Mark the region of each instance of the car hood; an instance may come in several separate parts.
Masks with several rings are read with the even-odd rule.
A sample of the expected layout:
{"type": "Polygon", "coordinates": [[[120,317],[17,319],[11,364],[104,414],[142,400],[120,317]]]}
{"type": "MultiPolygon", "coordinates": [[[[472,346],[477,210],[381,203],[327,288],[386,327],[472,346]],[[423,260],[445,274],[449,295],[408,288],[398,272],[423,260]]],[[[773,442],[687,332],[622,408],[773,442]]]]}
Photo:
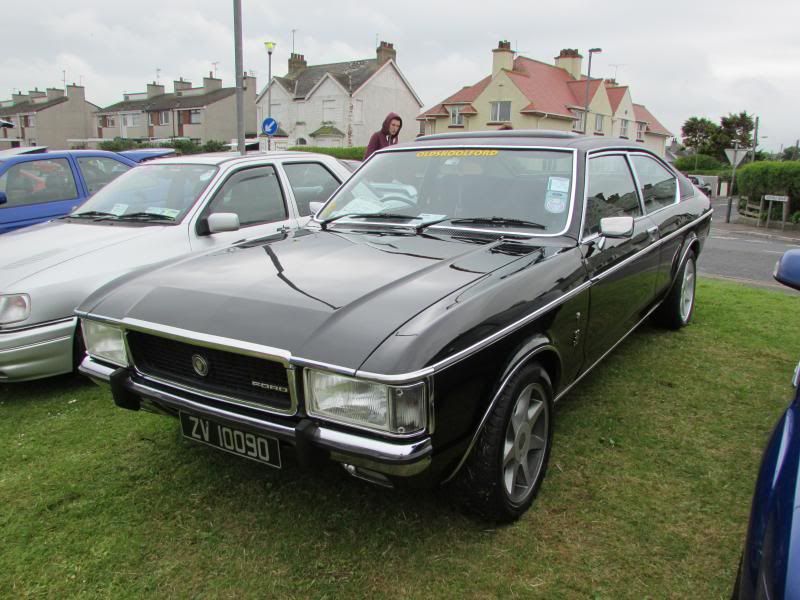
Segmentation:
{"type": "Polygon", "coordinates": [[[275,242],[236,246],[138,276],[89,298],[78,310],[107,318],[143,322],[280,349],[302,358],[357,369],[379,344],[414,316],[446,296],[521,258],[518,253],[504,249],[510,244],[501,240],[487,242],[435,236],[303,230],[275,242]]]}
{"type": "Polygon", "coordinates": [[[135,239],[152,236],[163,226],[133,227],[102,225],[61,221],[52,221],[0,235],[0,291],[14,291],[15,286],[24,287],[23,280],[37,274],[80,257],[86,254],[128,242],[135,239]]]}

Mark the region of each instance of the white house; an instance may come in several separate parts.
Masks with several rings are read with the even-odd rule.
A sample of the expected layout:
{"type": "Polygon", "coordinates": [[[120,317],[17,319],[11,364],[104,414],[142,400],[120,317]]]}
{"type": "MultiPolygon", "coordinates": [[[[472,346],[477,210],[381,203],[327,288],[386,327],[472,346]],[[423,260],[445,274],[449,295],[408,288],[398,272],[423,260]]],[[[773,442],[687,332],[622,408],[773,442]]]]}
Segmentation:
{"type": "MultiPolygon", "coordinates": [[[[279,125],[279,132],[274,138],[273,148],[300,145],[335,147],[366,146],[372,133],[379,130],[388,112],[396,112],[404,120],[399,141],[411,141],[418,132],[415,119],[422,106],[421,101],[396,64],[396,52],[391,43],[381,42],[373,59],[308,66],[303,55],[293,53],[288,62],[288,73],[282,77],[274,77],[260,93],[256,101],[257,121],[260,125],[267,116],[275,118],[279,125]],[[271,91],[271,111],[267,106],[270,87],[271,91]]],[[[262,149],[266,149],[266,140],[262,140],[262,149]]]]}

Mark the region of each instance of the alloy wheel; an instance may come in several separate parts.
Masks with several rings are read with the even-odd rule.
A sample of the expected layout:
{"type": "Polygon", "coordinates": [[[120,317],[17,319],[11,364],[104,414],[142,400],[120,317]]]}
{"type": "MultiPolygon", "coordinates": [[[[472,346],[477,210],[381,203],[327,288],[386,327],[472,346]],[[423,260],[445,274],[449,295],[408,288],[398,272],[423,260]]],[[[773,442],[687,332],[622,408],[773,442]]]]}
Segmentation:
{"type": "Polygon", "coordinates": [[[503,448],[502,475],[505,492],[511,501],[517,503],[524,501],[533,488],[540,474],[548,443],[549,416],[545,393],[540,384],[533,383],[526,386],[516,399],[506,430],[503,448]]]}

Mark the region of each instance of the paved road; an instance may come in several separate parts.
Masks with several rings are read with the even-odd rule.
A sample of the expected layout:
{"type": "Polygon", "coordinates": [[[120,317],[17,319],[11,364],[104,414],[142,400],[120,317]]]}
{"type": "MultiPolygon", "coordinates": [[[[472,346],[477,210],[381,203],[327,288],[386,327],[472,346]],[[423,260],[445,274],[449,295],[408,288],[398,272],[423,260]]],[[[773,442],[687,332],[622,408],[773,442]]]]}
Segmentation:
{"type": "Polygon", "coordinates": [[[772,276],[775,264],[780,256],[788,249],[800,248],[800,235],[796,232],[783,232],[773,229],[755,228],[734,223],[728,224],[724,223],[727,204],[723,201],[713,201],[714,212],[711,233],[698,263],[698,268],[700,275],[730,278],[753,284],[783,289],[790,289],[777,283],[772,276]]]}

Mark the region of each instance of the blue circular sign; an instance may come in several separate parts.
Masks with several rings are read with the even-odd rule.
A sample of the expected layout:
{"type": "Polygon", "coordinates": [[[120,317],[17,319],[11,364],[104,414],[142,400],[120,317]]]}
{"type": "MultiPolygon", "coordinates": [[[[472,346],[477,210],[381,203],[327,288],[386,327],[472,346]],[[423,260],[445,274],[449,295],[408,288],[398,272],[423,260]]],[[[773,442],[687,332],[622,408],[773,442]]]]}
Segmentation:
{"type": "Polygon", "coordinates": [[[262,132],[266,135],[270,136],[274,135],[277,131],[278,127],[278,123],[274,118],[268,117],[262,123],[262,132]]]}

